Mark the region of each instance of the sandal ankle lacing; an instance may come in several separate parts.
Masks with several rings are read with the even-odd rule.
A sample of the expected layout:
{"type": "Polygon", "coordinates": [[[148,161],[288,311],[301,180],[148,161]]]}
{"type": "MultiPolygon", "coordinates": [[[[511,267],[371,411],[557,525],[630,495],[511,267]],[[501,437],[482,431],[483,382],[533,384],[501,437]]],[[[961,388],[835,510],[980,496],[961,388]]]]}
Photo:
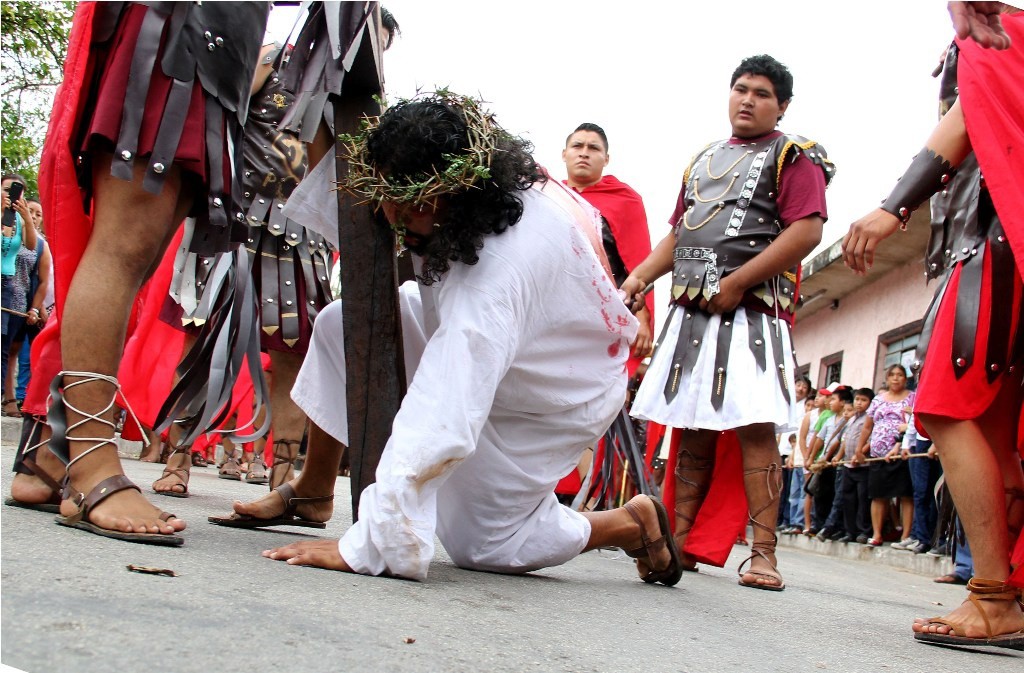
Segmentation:
{"type": "MultiPolygon", "coordinates": [[[[113,385],[115,389],[108,404],[96,414],[87,413],[71,404],[55,385],[51,387],[51,399],[55,405],[60,404],[84,418],[64,428],[63,434],[66,442],[97,442],[72,460],[69,451],[66,463],[66,473],[69,477],[72,466],[93,452],[107,445],[118,447],[113,435],[116,430],[116,424],[101,417],[114,408],[117,395],[122,389],[116,377],[92,372],[62,371],[57,375],[65,392],[70,389],[84,384],[102,381],[113,385]],[[71,432],[90,421],[95,421],[112,429],[111,437],[72,437],[71,432]],[[63,382],[66,376],[80,377],[81,380],[70,383],[63,382]]],[[[135,423],[141,427],[141,424],[127,400],[125,399],[125,408],[131,416],[135,423]]],[[[148,447],[149,441],[143,433],[142,443],[148,447]]]]}
{"type": "Polygon", "coordinates": [[[270,470],[270,489],[273,490],[277,486],[288,481],[284,479],[280,482],[275,483],[278,472],[277,468],[280,466],[286,466],[284,471],[287,476],[287,469],[293,465],[298,456],[298,449],[301,444],[301,440],[294,440],[282,439],[273,441],[273,448],[274,462],[270,470]],[[277,448],[278,445],[285,445],[287,453],[283,455],[279,455],[277,448]],[[295,448],[293,453],[292,449],[293,444],[295,448]]]}
{"type": "MultiPolygon", "coordinates": [[[[778,575],[776,564],[769,558],[768,554],[775,554],[778,538],[774,527],[763,524],[756,518],[778,501],[781,493],[781,467],[774,462],[764,468],[756,468],[744,471],[744,477],[760,472],[766,472],[766,485],[768,498],[764,505],[754,513],[748,512],[748,520],[751,525],[771,534],[772,541],[757,541],[755,537],[751,544],[751,555],[739,565],[738,573],[742,578],[744,566],[758,555],[770,565],[774,573],[778,575]]],[[[750,573],[768,576],[764,573],[751,570],[750,573]]],[[[781,583],[781,576],[776,578],[781,583]]]]}
{"type": "Polygon", "coordinates": [[[710,482],[706,483],[702,486],[697,482],[684,477],[683,472],[704,472],[714,469],[714,458],[699,459],[688,449],[680,448],[677,459],[674,475],[677,481],[685,485],[695,492],[691,495],[680,497],[678,485],[674,502],[674,513],[677,519],[682,519],[689,525],[684,529],[676,529],[674,536],[681,550],[682,545],[679,541],[681,537],[685,537],[693,527],[696,515],[690,516],[680,510],[680,505],[695,501],[702,500],[706,497],[710,482]],[[688,457],[688,465],[683,465],[684,456],[688,457]]]}

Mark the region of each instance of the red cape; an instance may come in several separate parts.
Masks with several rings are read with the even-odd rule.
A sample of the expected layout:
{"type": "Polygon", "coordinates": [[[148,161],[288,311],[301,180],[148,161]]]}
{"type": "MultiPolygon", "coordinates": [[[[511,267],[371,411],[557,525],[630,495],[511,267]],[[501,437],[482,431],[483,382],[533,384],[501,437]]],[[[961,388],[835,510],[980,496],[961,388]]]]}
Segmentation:
{"type": "MultiPolygon", "coordinates": [[[[1012,40],[1012,46],[1006,50],[983,49],[972,40],[956,40],[960,50],[958,69],[959,100],[964,113],[968,134],[994,205],[1015,257],[1018,272],[1024,277],[1024,87],[1021,82],[1021,75],[1024,71],[1024,13],[1002,15],[1002,24],[1012,40]]],[[[1010,583],[1024,588],[1024,533],[1022,531],[1011,554],[1011,563],[1017,566],[1010,578],[1010,583]]],[[[1018,451],[1024,460],[1024,451],[1019,444],[1018,451]]]]}
{"type": "MultiPolygon", "coordinates": [[[[746,495],[743,480],[742,458],[737,435],[732,431],[720,434],[716,447],[716,460],[709,491],[699,511],[682,550],[693,557],[699,562],[719,567],[723,567],[737,539],[744,533],[748,518],[746,495]]],[[[669,453],[666,463],[666,475],[661,498],[670,513],[675,510],[675,487],[674,468],[683,431],[673,428],[669,453]]],[[[658,444],[666,428],[652,422],[649,426],[648,444],[658,444]]],[[[675,516],[670,516],[672,527],[675,533],[675,516]]]]}
{"type": "MultiPolygon", "coordinates": [[[[646,213],[641,197],[635,190],[611,175],[604,175],[598,183],[577,191],[581,196],[599,210],[608,223],[619,253],[628,271],[632,270],[647,258],[652,248],[646,213]]],[[[653,291],[646,296],[646,305],[651,316],[650,327],[653,334],[655,300],[653,291]]],[[[629,371],[631,376],[639,363],[639,358],[630,358],[629,371]]]]}
{"type": "Polygon", "coordinates": [[[47,215],[46,223],[48,240],[53,258],[55,305],[53,317],[34,341],[31,355],[34,371],[26,397],[26,412],[45,415],[48,389],[53,377],[62,369],[59,334],[63,306],[73,277],[91,233],[92,220],[85,212],[75,169],[73,145],[76,138],[76,123],[84,100],[81,95],[90,75],[89,53],[95,3],[78,4],[70,33],[63,80],[57,91],[41,159],[38,184],[41,204],[47,215]]]}
{"type": "Polygon", "coordinates": [[[1012,48],[1005,50],[982,49],[972,40],[956,40],[960,50],[958,69],[959,100],[963,110],[972,147],[981,167],[987,187],[1014,254],[1019,272],[1024,276],[1024,86],[1021,79],[1024,68],[1024,13],[1002,15],[1002,23],[1012,40],[1012,48]]]}

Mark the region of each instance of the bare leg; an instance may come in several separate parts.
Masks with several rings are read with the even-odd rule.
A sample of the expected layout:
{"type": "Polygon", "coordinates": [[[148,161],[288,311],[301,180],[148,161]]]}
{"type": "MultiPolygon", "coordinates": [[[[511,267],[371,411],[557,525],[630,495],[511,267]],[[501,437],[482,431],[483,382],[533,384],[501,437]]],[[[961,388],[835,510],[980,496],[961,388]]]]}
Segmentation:
{"type": "Polygon", "coordinates": [[[293,464],[305,426],[306,416],[290,397],[290,393],[302,364],[303,354],[270,351],[273,373],[270,395],[273,413],[272,430],[275,441],[274,450],[275,459],[270,479],[270,489],[294,479],[293,464]],[[290,443],[277,443],[282,440],[290,443]]]}
{"type": "Polygon", "coordinates": [[[908,539],[911,535],[913,521],[914,509],[913,498],[904,497],[899,498],[902,528],[903,530],[902,539],[908,539]]]}
{"type": "MultiPolygon", "coordinates": [[[[130,307],[135,294],[163,252],[166,242],[185,215],[192,199],[183,192],[180,169],[171,166],[162,193],[153,196],[141,188],[145,165],[137,162],[132,183],[110,176],[111,155],[97,154],[94,169],[94,226],[86,250],[72,281],[64,309],[61,330],[63,363],[67,371],[86,371],[115,377],[123,348],[130,307]]],[[[160,510],[149,503],[139,492],[128,489],[111,495],[93,509],[89,517],[96,526],[127,532],[169,534],[185,528],[183,520],[160,521],[160,510]]],[[[115,444],[104,444],[68,469],[74,490],[88,494],[98,483],[111,476],[123,474],[115,444]]],[[[72,407],[96,414],[106,407],[114,395],[113,385],[101,380],[66,388],[69,425],[88,418],[72,411],[72,407]]],[[[95,445],[92,441],[75,441],[75,437],[110,437],[110,427],[95,420],[87,420],[69,437],[70,459],[75,460],[95,445]]],[[[78,508],[68,499],[61,504],[62,515],[72,515],[78,508]]],[[[65,375],[65,385],[83,378],[65,375]]],[[[112,423],[112,414],[109,410],[103,419],[112,423]]]]}
{"type": "MultiPolygon", "coordinates": [[[[310,428],[305,468],[300,473],[298,477],[289,482],[294,489],[297,497],[317,497],[333,494],[339,464],[345,448],[343,444],[314,424],[310,424],[310,428]]],[[[281,515],[285,508],[285,504],[278,492],[272,492],[250,503],[235,502],[232,507],[236,513],[262,519],[269,519],[281,515]]],[[[333,513],[333,503],[329,502],[301,503],[296,510],[297,515],[313,521],[328,521],[333,513]]]]}
{"type": "Polygon", "coordinates": [[[142,453],[139,458],[140,462],[154,463],[159,462],[161,450],[161,440],[158,434],[150,428],[143,428],[143,431],[149,441],[149,445],[142,453]]]}
{"type": "MultiPolygon", "coordinates": [[[[251,454],[243,451],[242,461],[248,464],[241,467],[245,472],[244,482],[260,485],[268,483],[269,479],[264,458],[267,440],[267,436],[262,436],[246,446],[252,446],[251,454]]],[[[268,405],[263,404],[254,418],[255,427],[261,427],[265,421],[268,405]]],[[[273,391],[273,379],[270,378],[270,386],[273,391]]]]}
{"type": "MultiPolygon", "coordinates": [[[[963,421],[934,416],[920,415],[920,420],[938,448],[946,480],[971,547],[976,578],[1004,583],[1010,573],[1009,560],[1010,542],[1008,533],[1005,485],[1024,483],[1019,457],[1016,452],[1017,423],[1022,403],[1020,375],[1004,382],[994,404],[979,419],[963,421]]],[[[1020,606],[1014,600],[990,600],[982,602],[994,635],[1014,632],[1024,627],[1024,616],[1020,606]]],[[[945,618],[959,624],[969,638],[986,636],[984,620],[971,602],[966,601],[945,618]]],[[[913,625],[914,631],[947,634],[953,630],[948,626],[919,620],[913,625]]]]}
{"type": "Polygon", "coordinates": [[[872,539],[881,542],[884,526],[884,522],[887,515],[889,506],[888,499],[882,498],[876,498],[871,500],[870,508],[872,527],[872,539]]]}
{"type": "MultiPolygon", "coordinates": [[[[153,490],[157,493],[178,496],[185,496],[188,492],[188,485],[192,463],[191,456],[191,446],[185,446],[181,445],[182,435],[180,426],[175,423],[170,426],[167,437],[171,447],[171,452],[167,459],[166,466],[160,478],[153,483],[153,490]]],[[[182,355],[187,354],[196,342],[197,338],[193,333],[186,333],[183,344],[182,355]]],[[[180,378],[176,370],[173,377],[172,386],[177,384],[180,378]]]]}
{"type": "MultiPolygon", "coordinates": [[[[18,363],[18,355],[22,344],[18,343],[12,343],[9,349],[7,375],[3,384],[3,400],[16,400],[14,381],[18,363]]],[[[17,410],[15,401],[12,411],[16,412],[17,410]]]]}

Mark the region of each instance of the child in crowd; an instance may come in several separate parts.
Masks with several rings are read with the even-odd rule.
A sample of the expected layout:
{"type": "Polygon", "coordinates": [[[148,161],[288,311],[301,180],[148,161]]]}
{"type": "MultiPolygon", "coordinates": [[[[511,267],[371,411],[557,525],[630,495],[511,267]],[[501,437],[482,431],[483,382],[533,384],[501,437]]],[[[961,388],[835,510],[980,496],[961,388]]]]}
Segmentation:
{"type": "Polygon", "coordinates": [[[832,503],[823,526],[818,535],[818,540],[839,540],[847,537],[843,516],[842,490],[846,474],[846,467],[844,461],[843,443],[850,429],[850,421],[855,417],[855,410],[853,402],[853,389],[845,386],[836,391],[836,396],[842,401],[841,422],[842,426],[840,430],[834,434],[825,449],[823,459],[826,464],[834,467],[834,483],[832,503]]]}
{"type": "Polygon", "coordinates": [[[849,422],[842,444],[842,452],[843,460],[848,462],[841,493],[846,533],[851,540],[864,545],[871,535],[870,500],[868,496],[868,471],[864,461],[867,457],[868,438],[861,438],[867,411],[875,393],[869,388],[856,389],[853,398],[853,416],[849,422]]]}
{"type": "Polygon", "coordinates": [[[819,417],[819,426],[810,451],[812,470],[818,474],[817,485],[812,494],[812,529],[816,531],[820,540],[826,540],[836,529],[828,527],[827,519],[831,511],[835,493],[836,470],[826,458],[827,453],[837,444],[846,427],[846,421],[842,413],[846,401],[852,401],[852,396],[848,388],[840,385],[821,390],[826,395],[827,413],[823,412],[819,417]]]}

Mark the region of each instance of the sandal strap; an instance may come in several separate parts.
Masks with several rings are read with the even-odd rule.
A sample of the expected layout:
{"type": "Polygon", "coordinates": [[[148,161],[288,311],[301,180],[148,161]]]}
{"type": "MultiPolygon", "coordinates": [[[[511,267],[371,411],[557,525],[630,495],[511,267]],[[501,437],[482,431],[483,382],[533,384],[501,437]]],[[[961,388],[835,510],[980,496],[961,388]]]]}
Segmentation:
{"type": "Polygon", "coordinates": [[[29,456],[26,452],[23,456],[21,465],[26,469],[34,476],[38,478],[55,493],[59,494],[63,492],[64,486],[52,478],[46,471],[42,469],[34,459],[29,456]]]}
{"type": "Polygon", "coordinates": [[[777,579],[781,582],[783,578],[779,572],[775,563],[767,556],[766,551],[769,553],[774,553],[775,547],[774,543],[758,543],[756,542],[752,544],[751,553],[738,567],[738,576],[745,574],[743,568],[757,556],[760,556],[771,568],[771,572],[751,570],[747,572],[777,579]],[[769,544],[771,548],[767,549],[769,544]]]}
{"type": "MultiPolygon", "coordinates": [[[[1019,600],[1020,591],[1016,588],[1001,580],[991,580],[975,577],[968,581],[967,588],[969,592],[969,600],[981,616],[985,626],[986,638],[993,638],[993,632],[989,618],[981,605],[981,601],[1015,601],[1019,600]]],[[[956,630],[955,625],[943,621],[947,625],[956,630]]]]}
{"type": "MultiPolygon", "coordinates": [[[[757,517],[777,502],[781,494],[781,469],[778,463],[772,462],[767,467],[744,470],[744,477],[761,472],[765,472],[768,497],[764,503],[757,511],[752,513],[748,511],[748,519],[750,524],[771,534],[774,540],[769,544],[773,553],[778,539],[774,527],[763,524],[757,521],[757,517]]],[[[765,545],[770,543],[755,543],[755,545],[765,545]]]]}
{"type": "Polygon", "coordinates": [[[293,454],[290,448],[292,445],[301,446],[301,440],[296,440],[282,439],[273,441],[274,452],[273,450],[274,460],[272,469],[282,465],[293,465],[298,456],[298,450],[293,454]],[[288,447],[286,455],[280,455],[276,449],[279,444],[288,447]]]}
{"type": "Polygon", "coordinates": [[[278,486],[274,489],[284,501],[285,505],[285,509],[280,517],[289,517],[294,515],[296,510],[299,505],[333,501],[334,495],[319,496],[313,497],[300,497],[296,496],[294,488],[290,483],[285,483],[278,486]]]}
{"type": "Polygon", "coordinates": [[[967,589],[972,595],[977,596],[978,600],[1016,600],[1019,590],[1003,581],[995,580],[988,580],[974,577],[970,579],[967,584],[967,589]]]}
{"type": "Polygon", "coordinates": [[[696,501],[703,500],[706,496],[710,486],[710,482],[706,482],[703,486],[699,483],[686,477],[683,473],[692,472],[704,473],[713,470],[715,463],[714,458],[699,458],[686,448],[679,448],[674,475],[677,481],[676,494],[674,501],[674,513],[676,517],[685,520],[689,525],[685,529],[676,531],[675,537],[686,535],[692,529],[696,516],[691,516],[679,510],[681,505],[696,501]],[[697,492],[690,495],[679,496],[679,483],[697,492]]]}
{"type": "Polygon", "coordinates": [[[641,544],[636,548],[624,551],[630,558],[639,558],[646,554],[648,567],[653,571],[655,566],[654,554],[661,551],[668,544],[668,540],[667,536],[663,535],[654,540],[651,539],[640,515],[636,510],[636,506],[631,502],[626,502],[623,506],[637,524],[640,529],[641,544]]]}
{"type": "Polygon", "coordinates": [[[118,474],[107,478],[98,483],[87,495],[80,492],[75,493],[69,482],[64,489],[64,498],[70,500],[78,507],[78,511],[68,519],[73,522],[85,519],[93,508],[110,496],[121,491],[131,489],[142,492],[126,475],[118,474]]]}

